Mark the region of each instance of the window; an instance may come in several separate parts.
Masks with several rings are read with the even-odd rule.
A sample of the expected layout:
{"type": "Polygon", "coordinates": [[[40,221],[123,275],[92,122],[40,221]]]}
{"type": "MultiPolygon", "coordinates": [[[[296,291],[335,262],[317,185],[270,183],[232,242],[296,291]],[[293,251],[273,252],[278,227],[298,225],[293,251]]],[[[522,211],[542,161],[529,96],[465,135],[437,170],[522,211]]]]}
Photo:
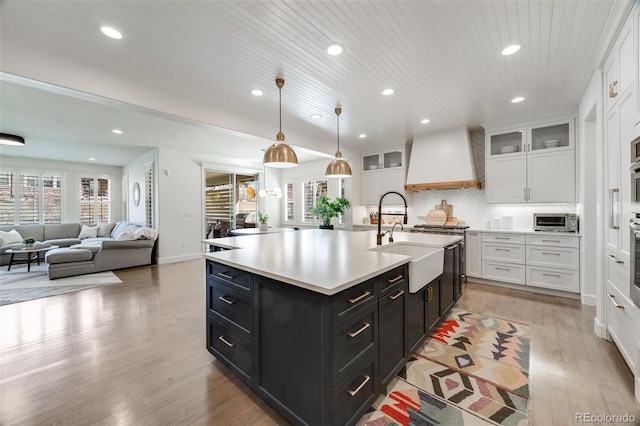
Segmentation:
{"type": "MultiPolygon", "coordinates": [[[[344,178],[342,178],[338,180],[338,189],[339,197],[342,198],[346,198],[345,193],[346,193],[345,188],[345,183],[346,183],[344,178]]],[[[338,223],[340,224],[344,224],[345,220],[343,215],[340,215],[338,219],[338,223]]]]}
{"type": "Polygon", "coordinates": [[[14,177],[14,173],[0,173],[0,224],[15,224],[15,198],[14,177]]]}
{"type": "Polygon", "coordinates": [[[61,223],[61,178],[57,176],[52,176],[43,176],[43,185],[42,189],[43,199],[43,223],[47,224],[54,223],[61,223]]]}
{"type": "Polygon", "coordinates": [[[2,172],[0,176],[0,224],[4,225],[15,224],[61,223],[61,176],[45,175],[30,173],[18,173],[2,172]]]}
{"type": "Polygon", "coordinates": [[[80,180],[80,223],[87,224],[97,223],[98,221],[105,222],[110,222],[110,216],[111,201],[110,192],[110,180],[104,178],[82,177],[80,180]]]}
{"type": "Polygon", "coordinates": [[[319,223],[320,219],[314,216],[311,212],[312,207],[314,206],[321,195],[327,195],[327,180],[318,180],[316,181],[306,181],[303,185],[303,222],[319,223]]]}
{"type": "Polygon", "coordinates": [[[145,209],[145,219],[146,227],[153,228],[154,226],[154,216],[153,189],[154,185],[153,174],[153,161],[152,161],[145,164],[145,203],[144,201],[145,209]]]}
{"type": "Polygon", "coordinates": [[[285,199],[285,221],[289,221],[289,222],[294,220],[294,187],[293,183],[286,184],[285,199]]]}

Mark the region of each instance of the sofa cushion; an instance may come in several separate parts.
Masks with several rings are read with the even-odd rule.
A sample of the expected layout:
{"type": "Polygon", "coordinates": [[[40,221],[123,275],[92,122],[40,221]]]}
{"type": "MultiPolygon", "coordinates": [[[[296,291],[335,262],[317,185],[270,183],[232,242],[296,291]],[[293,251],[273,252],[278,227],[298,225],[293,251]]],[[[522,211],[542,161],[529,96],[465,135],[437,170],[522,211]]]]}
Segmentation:
{"type": "Polygon", "coordinates": [[[81,224],[77,223],[61,223],[59,224],[49,224],[43,225],[43,241],[64,239],[69,238],[78,238],[79,232],[80,234],[81,224]]]}
{"type": "Polygon", "coordinates": [[[98,228],[97,237],[110,237],[114,227],[115,227],[116,223],[117,222],[108,222],[110,223],[102,222],[98,222],[98,228]]]}
{"type": "Polygon", "coordinates": [[[101,249],[101,245],[99,244],[87,244],[83,243],[81,244],[76,244],[71,246],[70,248],[75,249],[81,249],[88,250],[94,254],[100,251],[101,249]]]}
{"type": "Polygon", "coordinates": [[[60,248],[58,249],[53,249],[46,252],[45,259],[46,263],[51,264],[64,263],[86,261],[93,259],[93,253],[89,250],[84,249],[68,248],[60,248]]]}
{"type": "Polygon", "coordinates": [[[46,243],[51,245],[55,245],[61,247],[67,247],[71,246],[75,244],[78,244],[82,241],[78,238],[59,238],[61,239],[56,239],[46,240],[46,243]]]}
{"type": "Polygon", "coordinates": [[[8,232],[15,229],[22,237],[23,239],[27,237],[32,237],[39,241],[45,241],[44,234],[44,225],[40,224],[33,224],[31,225],[9,225],[0,227],[0,230],[8,232]]]}
{"type": "Polygon", "coordinates": [[[80,232],[78,236],[79,239],[93,238],[97,237],[98,229],[98,225],[94,226],[92,226],[82,225],[81,231],[80,232]]]}
{"type": "Polygon", "coordinates": [[[0,246],[2,246],[15,243],[22,243],[23,239],[19,232],[14,229],[8,232],[2,231],[0,231],[0,246]]]}

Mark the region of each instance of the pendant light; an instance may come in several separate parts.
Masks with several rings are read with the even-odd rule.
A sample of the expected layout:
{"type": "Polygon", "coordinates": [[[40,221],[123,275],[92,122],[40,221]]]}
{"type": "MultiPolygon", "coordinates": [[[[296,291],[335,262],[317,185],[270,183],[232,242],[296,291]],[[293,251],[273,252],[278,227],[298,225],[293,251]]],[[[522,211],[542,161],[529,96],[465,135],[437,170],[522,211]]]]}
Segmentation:
{"type": "Polygon", "coordinates": [[[326,169],[326,177],[335,178],[347,178],[352,176],[352,172],[350,167],[347,161],[342,158],[342,154],[339,147],[339,117],[341,113],[341,108],[336,106],[335,111],[337,118],[337,150],[335,154],[335,159],[330,162],[326,169]]]}
{"type": "Polygon", "coordinates": [[[0,133],[0,144],[16,146],[24,146],[25,144],[25,140],[23,137],[11,134],[0,133]]]}
{"type": "Polygon", "coordinates": [[[281,168],[286,168],[298,166],[298,161],[296,153],[289,145],[285,143],[285,136],[282,132],[281,127],[282,118],[281,109],[281,89],[284,85],[284,79],[276,78],[276,84],[279,90],[279,102],[280,108],[279,112],[280,120],[280,128],[276,137],[277,141],[268,148],[265,153],[263,159],[263,165],[268,167],[281,168]]]}

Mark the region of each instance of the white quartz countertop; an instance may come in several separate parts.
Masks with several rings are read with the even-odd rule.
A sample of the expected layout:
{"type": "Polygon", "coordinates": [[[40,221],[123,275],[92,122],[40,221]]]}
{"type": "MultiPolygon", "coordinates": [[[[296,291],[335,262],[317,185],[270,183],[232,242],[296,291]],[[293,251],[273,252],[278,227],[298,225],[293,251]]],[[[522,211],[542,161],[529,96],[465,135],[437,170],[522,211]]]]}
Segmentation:
{"type": "Polygon", "coordinates": [[[520,234],[543,235],[561,236],[574,237],[581,237],[581,233],[565,232],[537,231],[536,231],[531,228],[509,229],[473,228],[469,228],[465,231],[470,232],[497,233],[511,233],[520,234]]]}
{"type": "MultiPolygon", "coordinates": [[[[355,232],[351,231],[310,229],[299,231],[257,235],[252,235],[204,240],[204,243],[229,250],[205,253],[206,258],[253,273],[324,294],[331,295],[411,261],[410,256],[372,251],[368,250],[376,247],[376,231],[355,232]]],[[[461,240],[463,236],[398,232],[394,232],[394,242],[407,242],[434,247],[444,247],[461,240]]],[[[388,236],[384,236],[382,244],[388,244],[388,236]]]]}

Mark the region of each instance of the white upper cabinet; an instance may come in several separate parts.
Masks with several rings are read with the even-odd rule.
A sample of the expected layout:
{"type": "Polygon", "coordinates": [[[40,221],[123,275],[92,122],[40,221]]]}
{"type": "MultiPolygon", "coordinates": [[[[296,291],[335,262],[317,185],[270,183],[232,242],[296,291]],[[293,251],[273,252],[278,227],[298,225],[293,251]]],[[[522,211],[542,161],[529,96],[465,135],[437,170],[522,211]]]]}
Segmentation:
{"type": "MultiPolygon", "coordinates": [[[[610,55],[603,68],[604,82],[605,83],[604,92],[605,114],[620,100],[620,95],[626,91],[633,83],[635,78],[634,73],[636,72],[634,63],[638,55],[634,53],[634,29],[633,20],[628,20],[624,26],[610,55]]],[[[634,18],[637,18],[637,9],[634,18]]]]}
{"type": "Polygon", "coordinates": [[[486,132],[486,158],[485,195],[487,203],[555,203],[576,202],[575,151],[574,118],[561,120],[498,131],[486,132]]]}
{"type": "Polygon", "coordinates": [[[404,185],[406,180],[405,157],[403,149],[393,149],[387,151],[364,154],[362,158],[361,197],[361,203],[364,205],[377,205],[382,194],[389,191],[396,191],[405,195],[404,185]]]}

